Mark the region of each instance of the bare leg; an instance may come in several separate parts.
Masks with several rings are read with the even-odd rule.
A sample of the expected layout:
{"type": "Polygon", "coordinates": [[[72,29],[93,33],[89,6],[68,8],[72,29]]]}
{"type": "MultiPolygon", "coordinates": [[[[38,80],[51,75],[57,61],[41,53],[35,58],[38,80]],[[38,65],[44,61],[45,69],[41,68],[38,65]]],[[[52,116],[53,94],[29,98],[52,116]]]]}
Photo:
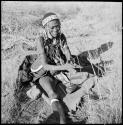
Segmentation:
{"type": "Polygon", "coordinates": [[[58,95],[54,92],[55,84],[55,83],[52,78],[51,78],[48,76],[45,77],[41,78],[40,77],[39,82],[40,84],[44,90],[45,90],[49,97],[52,102],[51,105],[54,112],[58,112],[60,117],[60,124],[65,124],[66,122],[64,111],[64,110],[58,99],[58,95]]]}

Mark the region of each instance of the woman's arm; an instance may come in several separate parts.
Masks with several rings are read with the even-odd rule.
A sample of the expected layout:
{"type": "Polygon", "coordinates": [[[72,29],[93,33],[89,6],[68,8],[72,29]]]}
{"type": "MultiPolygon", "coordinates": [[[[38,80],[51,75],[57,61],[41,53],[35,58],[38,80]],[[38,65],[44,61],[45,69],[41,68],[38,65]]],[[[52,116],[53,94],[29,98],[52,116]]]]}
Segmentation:
{"type": "Polygon", "coordinates": [[[39,40],[38,47],[40,45],[39,49],[40,48],[39,52],[40,50],[40,55],[36,61],[35,61],[31,67],[31,68],[36,70],[37,69],[40,67],[43,67],[45,69],[43,70],[52,71],[56,71],[65,70],[70,71],[70,69],[75,68],[73,65],[69,64],[59,65],[60,66],[53,65],[49,65],[47,62],[47,58],[49,57],[46,57],[46,55],[44,51],[43,40],[44,39],[40,37],[40,42],[39,40]]]}
{"type": "Polygon", "coordinates": [[[76,68],[72,65],[67,63],[63,65],[56,65],[58,66],[54,65],[51,65],[47,64],[43,65],[43,66],[45,70],[54,71],[58,71],[67,70],[68,71],[72,68],[76,68]]]}
{"type": "Polygon", "coordinates": [[[42,68],[44,69],[42,70],[53,71],[60,71],[65,70],[69,71],[75,68],[73,65],[67,63],[63,65],[52,65],[48,64],[45,58],[46,58],[44,54],[41,54],[39,58],[32,64],[31,69],[34,69],[31,71],[37,71],[41,69],[42,68]]]}

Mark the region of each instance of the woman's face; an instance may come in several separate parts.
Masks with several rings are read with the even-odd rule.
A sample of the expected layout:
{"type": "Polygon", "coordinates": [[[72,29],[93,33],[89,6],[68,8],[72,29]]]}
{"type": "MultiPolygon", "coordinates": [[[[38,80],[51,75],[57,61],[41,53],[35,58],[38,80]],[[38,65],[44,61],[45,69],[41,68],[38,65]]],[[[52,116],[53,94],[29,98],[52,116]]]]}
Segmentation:
{"type": "Polygon", "coordinates": [[[46,28],[51,35],[51,36],[55,38],[56,36],[57,38],[57,36],[60,32],[60,24],[59,20],[53,20],[49,22],[48,22],[46,26],[46,28]]]}

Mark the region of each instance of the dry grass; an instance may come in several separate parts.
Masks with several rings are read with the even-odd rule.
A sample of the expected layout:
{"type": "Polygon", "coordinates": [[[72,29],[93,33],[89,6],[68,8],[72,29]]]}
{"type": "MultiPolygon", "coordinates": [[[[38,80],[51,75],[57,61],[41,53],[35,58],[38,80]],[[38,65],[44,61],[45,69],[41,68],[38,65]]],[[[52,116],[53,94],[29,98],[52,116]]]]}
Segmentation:
{"type": "MultiPolygon", "coordinates": [[[[51,11],[57,12],[62,20],[62,29],[66,36],[67,36],[68,44],[72,53],[73,54],[77,54],[83,51],[97,48],[99,46],[103,43],[111,41],[114,43],[113,47],[108,51],[101,55],[101,60],[113,60],[114,62],[111,67],[110,66],[111,71],[106,73],[106,75],[101,78],[95,78],[96,87],[94,89],[98,92],[102,99],[99,101],[95,101],[89,98],[88,94],[86,98],[87,101],[83,104],[81,100],[75,112],[70,112],[70,117],[73,122],[86,123],[100,123],[104,124],[111,123],[122,123],[122,70],[122,55],[121,51],[122,47],[122,20],[121,3],[106,3],[99,3],[83,2],[74,6],[73,7],[73,11],[71,12],[68,10],[72,7],[62,4],[58,4],[58,6],[47,6],[48,3],[44,4],[26,7],[19,4],[17,6],[11,5],[4,1],[2,8],[2,69],[2,123],[15,123],[14,118],[18,112],[16,101],[14,97],[14,90],[16,85],[16,81],[18,68],[21,63],[26,55],[30,53],[34,53],[39,51],[36,51],[37,47],[38,36],[40,35],[41,30],[39,27],[40,23],[39,22],[41,15],[46,12],[47,8],[51,11]],[[36,49],[28,50],[32,47],[35,47],[36,49]],[[23,43],[29,45],[23,47],[23,43]],[[15,114],[11,115],[14,111],[15,114]],[[37,26],[36,21],[38,24],[37,26]]],[[[44,103],[45,107],[44,116],[41,117],[47,117],[48,113],[45,112],[49,111],[44,103]]],[[[27,119],[25,122],[29,123],[30,119],[27,119]]],[[[34,118],[31,122],[36,122],[34,118]]],[[[39,116],[44,115],[41,112],[39,116]]],[[[40,105],[38,109],[41,109],[40,105]]]]}

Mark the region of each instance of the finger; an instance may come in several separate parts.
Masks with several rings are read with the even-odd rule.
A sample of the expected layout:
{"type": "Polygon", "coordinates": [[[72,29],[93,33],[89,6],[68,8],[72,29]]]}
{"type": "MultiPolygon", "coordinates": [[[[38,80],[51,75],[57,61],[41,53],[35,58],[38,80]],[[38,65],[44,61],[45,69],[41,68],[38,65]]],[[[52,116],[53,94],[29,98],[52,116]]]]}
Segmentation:
{"type": "Polygon", "coordinates": [[[76,66],[75,64],[76,68],[82,68],[82,66],[76,64],[76,66]]]}

